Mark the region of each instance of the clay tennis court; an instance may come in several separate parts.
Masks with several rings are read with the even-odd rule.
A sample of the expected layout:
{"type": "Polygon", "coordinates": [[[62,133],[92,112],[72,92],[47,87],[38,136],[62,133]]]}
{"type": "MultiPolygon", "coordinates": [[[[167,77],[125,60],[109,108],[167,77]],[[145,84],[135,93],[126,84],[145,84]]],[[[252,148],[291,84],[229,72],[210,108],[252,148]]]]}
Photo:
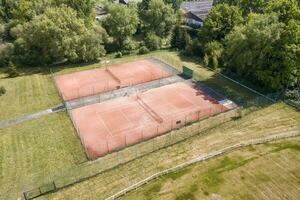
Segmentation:
{"type": "Polygon", "coordinates": [[[160,68],[159,64],[155,63],[150,60],[139,60],[139,61],[117,64],[97,69],[83,71],[64,75],[59,75],[54,77],[54,79],[62,97],[66,101],[88,96],[94,95],[102,92],[106,92],[121,88],[155,80],[171,76],[171,74],[167,72],[160,68]]]}
{"type": "Polygon", "coordinates": [[[205,117],[226,111],[228,109],[213,99],[202,92],[194,89],[189,85],[182,82],[177,83],[157,88],[133,96],[116,98],[108,101],[87,106],[75,109],[70,111],[71,117],[81,139],[82,143],[86,150],[88,156],[92,159],[102,156],[108,153],[159,135],[190,122],[196,121],[205,117]]]}

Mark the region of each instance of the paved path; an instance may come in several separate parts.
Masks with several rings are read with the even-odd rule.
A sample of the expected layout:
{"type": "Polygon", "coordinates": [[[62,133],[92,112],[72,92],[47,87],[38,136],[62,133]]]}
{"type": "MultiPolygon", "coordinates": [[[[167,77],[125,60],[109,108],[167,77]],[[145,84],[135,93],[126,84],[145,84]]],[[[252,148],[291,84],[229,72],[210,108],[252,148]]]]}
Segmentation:
{"type": "Polygon", "coordinates": [[[3,128],[17,124],[31,119],[39,118],[39,117],[53,113],[59,112],[64,110],[65,109],[62,103],[59,105],[49,109],[45,110],[32,114],[31,114],[16,118],[4,121],[0,121],[0,128],[3,128]]]}

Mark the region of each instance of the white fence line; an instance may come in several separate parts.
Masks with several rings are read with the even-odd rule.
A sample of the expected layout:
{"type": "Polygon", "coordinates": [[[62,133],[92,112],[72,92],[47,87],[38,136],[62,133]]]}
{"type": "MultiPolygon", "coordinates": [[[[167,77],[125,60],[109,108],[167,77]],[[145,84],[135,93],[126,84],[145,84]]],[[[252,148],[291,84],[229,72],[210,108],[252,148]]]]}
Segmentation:
{"type": "Polygon", "coordinates": [[[201,155],[198,157],[173,167],[154,174],[149,177],[130,186],[126,188],[107,198],[105,199],[108,200],[113,200],[118,198],[133,190],[135,190],[153,180],[160,177],[160,176],[168,174],[172,172],[175,172],[190,165],[207,160],[216,156],[236,150],[243,147],[262,144],[274,141],[279,140],[300,136],[300,132],[291,132],[287,133],[279,134],[263,138],[248,141],[235,144],[212,152],[207,154],[201,155]]]}

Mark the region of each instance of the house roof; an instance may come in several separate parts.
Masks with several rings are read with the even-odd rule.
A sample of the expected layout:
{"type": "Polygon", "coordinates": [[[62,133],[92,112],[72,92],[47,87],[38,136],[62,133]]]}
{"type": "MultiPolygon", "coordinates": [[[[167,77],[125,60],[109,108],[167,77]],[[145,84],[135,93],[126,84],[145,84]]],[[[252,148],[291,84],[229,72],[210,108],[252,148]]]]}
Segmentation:
{"type": "Polygon", "coordinates": [[[180,7],[183,11],[187,13],[189,12],[203,20],[205,19],[208,14],[210,10],[213,6],[213,0],[199,0],[197,1],[186,1],[181,3],[180,7]]]}

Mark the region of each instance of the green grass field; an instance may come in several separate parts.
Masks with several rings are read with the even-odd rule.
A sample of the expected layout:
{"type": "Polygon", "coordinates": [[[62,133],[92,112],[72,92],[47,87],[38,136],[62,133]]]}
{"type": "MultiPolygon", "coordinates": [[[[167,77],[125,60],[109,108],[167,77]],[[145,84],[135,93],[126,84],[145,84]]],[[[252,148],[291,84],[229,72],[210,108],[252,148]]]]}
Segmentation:
{"type": "Polygon", "coordinates": [[[67,200],[75,199],[79,196],[81,200],[96,199],[103,199],[149,176],[158,172],[189,160],[201,154],[207,153],[227,146],[241,142],[277,134],[291,132],[295,132],[299,133],[300,129],[300,114],[287,106],[283,104],[276,104],[260,110],[250,113],[239,120],[230,122],[206,132],[205,134],[201,134],[169,147],[150,154],[125,164],[112,169],[88,180],[66,188],[55,193],[44,196],[38,199],[62,199],[67,200]]]}
{"type": "MultiPolygon", "coordinates": [[[[168,168],[193,157],[197,155],[241,141],[253,138],[258,138],[284,132],[294,132],[300,130],[300,114],[285,104],[280,103],[262,108],[245,116],[239,120],[231,122],[207,132],[203,135],[196,136],[185,141],[148,155],[124,165],[115,168],[89,180],[49,195],[41,197],[41,199],[101,199],[124,188],[129,185],[158,171],[168,168]]],[[[37,186],[45,182],[52,181],[52,178],[61,173],[72,169],[85,159],[84,152],[70,120],[66,113],[59,113],[45,116],[9,127],[0,129],[0,199],[17,199],[22,192],[37,186]]],[[[7,93],[0,97],[0,106],[1,110],[0,121],[39,111],[61,103],[48,69],[43,70],[34,68],[23,71],[21,76],[16,78],[6,78],[5,69],[0,69],[0,84],[6,87],[7,93]]],[[[234,100],[246,101],[255,99],[256,95],[218,76],[191,60],[181,57],[177,52],[159,51],[143,56],[131,56],[118,59],[107,58],[111,63],[123,62],[153,56],[158,58],[179,69],[182,65],[187,65],[199,71],[197,79],[206,83],[214,89],[227,94],[234,100]]],[[[66,73],[93,68],[104,64],[95,64],[91,65],[62,67],[55,73],[66,73]]],[[[86,170],[78,171],[77,176],[85,175],[86,170]]]]}
{"type": "Polygon", "coordinates": [[[46,180],[54,174],[59,173],[60,170],[73,167],[83,160],[85,156],[77,136],[68,117],[65,113],[59,113],[46,116],[36,119],[21,123],[17,125],[2,129],[0,129],[0,199],[17,199],[21,191],[31,189],[31,187],[46,180]]]}
{"type": "Polygon", "coordinates": [[[32,69],[24,70],[19,77],[13,78],[7,78],[6,69],[0,69],[0,86],[3,86],[7,89],[6,94],[0,97],[0,107],[1,109],[0,120],[6,120],[24,115],[29,114],[55,106],[60,103],[60,99],[56,90],[52,82],[52,80],[47,69],[38,69],[34,68],[32,69]]]}
{"type": "Polygon", "coordinates": [[[154,181],[135,192],[130,193],[121,199],[128,200],[132,199],[141,200],[150,199],[178,200],[213,199],[241,199],[245,200],[256,199],[286,199],[295,200],[299,198],[300,192],[300,156],[300,138],[266,145],[253,146],[218,157],[203,163],[199,163],[178,172],[164,176],[154,181]]]}

